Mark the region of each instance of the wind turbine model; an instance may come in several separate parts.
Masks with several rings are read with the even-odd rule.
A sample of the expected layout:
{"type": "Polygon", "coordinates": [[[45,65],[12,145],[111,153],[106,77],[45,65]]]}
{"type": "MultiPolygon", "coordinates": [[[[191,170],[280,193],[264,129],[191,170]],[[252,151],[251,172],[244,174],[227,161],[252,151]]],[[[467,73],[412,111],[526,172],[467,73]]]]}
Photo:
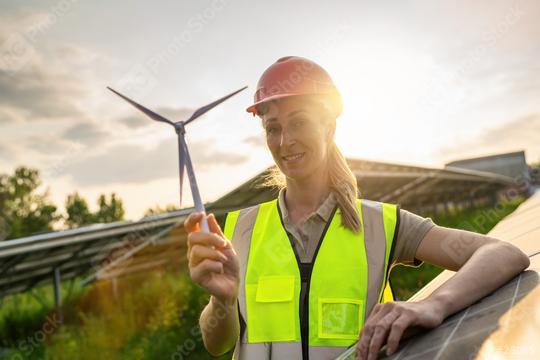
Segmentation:
{"type": "MultiPolygon", "coordinates": [[[[180,207],[182,203],[182,192],[183,186],[184,168],[188,168],[187,169],[191,190],[196,211],[205,213],[205,209],[200,194],[197,184],[193,167],[185,138],[185,126],[202,115],[229,98],[246,89],[246,86],[198,109],[185,121],[181,121],[173,122],[137,103],[109,87],[107,88],[128,102],[154,120],[166,123],[174,127],[178,140],[179,164],[180,198],[180,207]]],[[[202,231],[209,232],[208,223],[204,215],[200,224],[202,231]]]]}

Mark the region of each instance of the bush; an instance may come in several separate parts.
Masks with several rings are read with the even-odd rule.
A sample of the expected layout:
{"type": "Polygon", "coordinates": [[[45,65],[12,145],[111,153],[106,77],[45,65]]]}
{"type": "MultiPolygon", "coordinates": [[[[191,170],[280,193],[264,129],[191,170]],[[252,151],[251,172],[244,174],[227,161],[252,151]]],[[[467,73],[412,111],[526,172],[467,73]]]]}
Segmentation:
{"type": "Polygon", "coordinates": [[[73,325],[67,324],[51,341],[46,350],[46,358],[57,359],[94,359],[98,352],[103,359],[206,359],[210,358],[203,346],[198,324],[198,316],[208,301],[208,297],[204,291],[193,284],[186,272],[177,271],[169,272],[158,270],[127,277],[117,280],[118,296],[114,296],[110,282],[96,283],[84,298],[78,303],[79,313],[78,320],[73,325]]]}

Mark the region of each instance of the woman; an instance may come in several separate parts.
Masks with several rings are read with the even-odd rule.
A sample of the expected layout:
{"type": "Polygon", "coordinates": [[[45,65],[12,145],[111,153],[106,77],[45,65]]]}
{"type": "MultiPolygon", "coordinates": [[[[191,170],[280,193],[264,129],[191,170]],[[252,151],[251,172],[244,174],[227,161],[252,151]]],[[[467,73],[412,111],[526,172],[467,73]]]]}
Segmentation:
{"type": "Polygon", "coordinates": [[[396,351],[404,330],[409,326],[436,327],[448,316],[471,304],[506,282],[529,265],[529,258],[513,245],[480,234],[437,226],[430,220],[400,209],[395,205],[357,199],[358,191],[355,178],[334,142],[336,120],[341,112],[341,98],[330,77],[320,66],[305,58],[285,57],[270,66],[259,81],[254,104],[246,110],[259,116],[265,129],[267,145],[282,176],[272,175],[268,182],[280,186],[279,199],[229,214],[224,235],[212,213],[208,217],[211,233],[197,232],[202,213],[192,213],[185,221],[188,238],[188,257],[191,278],[210,293],[210,301],[201,314],[200,325],[205,346],[212,355],[220,355],[235,347],[234,359],[333,359],[357,340],[357,358],[374,359],[385,343],[390,354],[396,351]],[[389,269],[397,263],[418,265],[422,260],[458,272],[455,276],[426,299],[418,302],[383,302],[389,269]]]}

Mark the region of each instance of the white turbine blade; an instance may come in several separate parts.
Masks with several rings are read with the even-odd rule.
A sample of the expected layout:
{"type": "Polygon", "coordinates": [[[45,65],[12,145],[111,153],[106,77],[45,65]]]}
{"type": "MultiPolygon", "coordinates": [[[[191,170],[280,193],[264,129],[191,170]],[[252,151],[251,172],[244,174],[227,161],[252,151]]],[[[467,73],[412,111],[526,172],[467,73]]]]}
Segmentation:
{"type": "Polygon", "coordinates": [[[244,90],[248,87],[244,85],[244,87],[229,94],[215,101],[196,110],[189,119],[184,122],[186,125],[190,122],[194,120],[207,112],[213,108],[231,97],[244,90]]]}
{"type": "Polygon", "coordinates": [[[156,121],[164,122],[174,126],[174,123],[171,121],[143,106],[134,101],[109,87],[106,88],[108,89],[116,94],[145,114],[151,118],[156,121]]]}

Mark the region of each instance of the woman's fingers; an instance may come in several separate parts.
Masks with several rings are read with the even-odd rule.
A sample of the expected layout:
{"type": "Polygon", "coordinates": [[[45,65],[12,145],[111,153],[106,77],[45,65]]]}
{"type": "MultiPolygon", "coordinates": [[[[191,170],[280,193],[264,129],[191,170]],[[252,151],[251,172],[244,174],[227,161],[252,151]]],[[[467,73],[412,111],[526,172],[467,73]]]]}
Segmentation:
{"type": "Polygon", "coordinates": [[[376,359],[381,348],[386,343],[387,345],[387,354],[389,355],[393,353],[397,350],[400,340],[405,330],[414,323],[417,318],[416,314],[411,307],[417,304],[394,302],[378,304],[364,325],[362,330],[360,339],[357,345],[357,359],[367,359],[369,360],[376,359]]]}
{"type": "Polygon", "coordinates": [[[225,238],[225,235],[223,233],[221,228],[216,219],[214,214],[212,213],[210,213],[207,217],[209,228],[211,232],[215,233],[224,238],[225,238]]]}
{"type": "Polygon", "coordinates": [[[196,232],[194,231],[199,231],[199,222],[201,221],[202,217],[202,213],[200,212],[193,212],[185,219],[184,224],[184,226],[187,233],[196,232]]]}
{"type": "MultiPolygon", "coordinates": [[[[202,219],[203,213],[199,212],[193,212],[188,216],[184,222],[185,229],[188,234],[194,232],[199,232],[200,228],[199,224],[202,219]]],[[[214,214],[210,213],[207,217],[208,224],[209,226],[210,232],[214,233],[223,238],[225,237],[220,226],[217,221],[214,214]]]]}
{"type": "Polygon", "coordinates": [[[210,250],[203,253],[203,250],[199,250],[199,256],[204,256],[204,254],[214,254],[213,260],[221,260],[215,257],[215,251],[220,252],[226,261],[227,257],[219,251],[226,248],[228,242],[224,239],[213,233],[199,232],[193,232],[188,234],[187,245],[187,251],[186,255],[189,262],[190,267],[195,265],[198,263],[197,259],[193,259],[193,248],[198,246],[206,248],[210,250]],[[197,262],[192,265],[193,260],[197,262]]]}
{"type": "Polygon", "coordinates": [[[390,355],[394,353],[397,349],[399,345],[399,342],[404,332],[411,324],[412,318],[408,316],[402,315],[395,320],[392,325],[390,330],[390,334],[388,335],[387,344],[387,354],[390,355]]]}
{"type": "Polygon", "coordinates": [[[388,312],[388,307],[381,304],[376,304],[368,318],[365,323],[360,334],[360,339],[356,347],[357,359],[366,359],[369,352],[369,345],[378,320],[388,312]]]}
{"type": "Polygon", "coordinates": [[[189,259],[189,266],[194,267],[198,265],[202,260],[207,259],[224,262],[227,261],[227,257],[220,251],[213,248],[201,245],[194,245],[191,249],[189,259]]]}
{"type": "Polygon", "coordinates": [[[197,232],[193,232],[188,235],[188,245],[192,247],[192,246],[196,245],[213,246],[217,248],[222,248],[226,246],[228,242],[225,239],[214,233],[197,232]]]}
{"type": "Polygon", "coordinates": [[[373,333],[369,346],[368,360],[377,359],[379,351],[385,341],[388,334],[394,321],[400,316],[400,311],[394,310],[388,313],[382,318],[378,322],[375,326],[375,330],[373,333]]]}
{"type": "Polygon", "coordinates": [[[216,261],[208,259],[204,259],[196,266],[190,268],[190,275],[193,280],[202,285],[205,278],[211,273],[223,273],[223,263],[219,261],[216,261]]]}
{"type": "Polygon", "coordinates": [[[365,323],[361,331],[360,339],[357,345],[357,358],[363,359],[367,359],[369,352],[369,348],[371,341],[371,339],[375,331],[379,320],[384,317],[387,313],[391,311],[390,303],[386,304],[376,304],[372,312],[365,323]]]}

